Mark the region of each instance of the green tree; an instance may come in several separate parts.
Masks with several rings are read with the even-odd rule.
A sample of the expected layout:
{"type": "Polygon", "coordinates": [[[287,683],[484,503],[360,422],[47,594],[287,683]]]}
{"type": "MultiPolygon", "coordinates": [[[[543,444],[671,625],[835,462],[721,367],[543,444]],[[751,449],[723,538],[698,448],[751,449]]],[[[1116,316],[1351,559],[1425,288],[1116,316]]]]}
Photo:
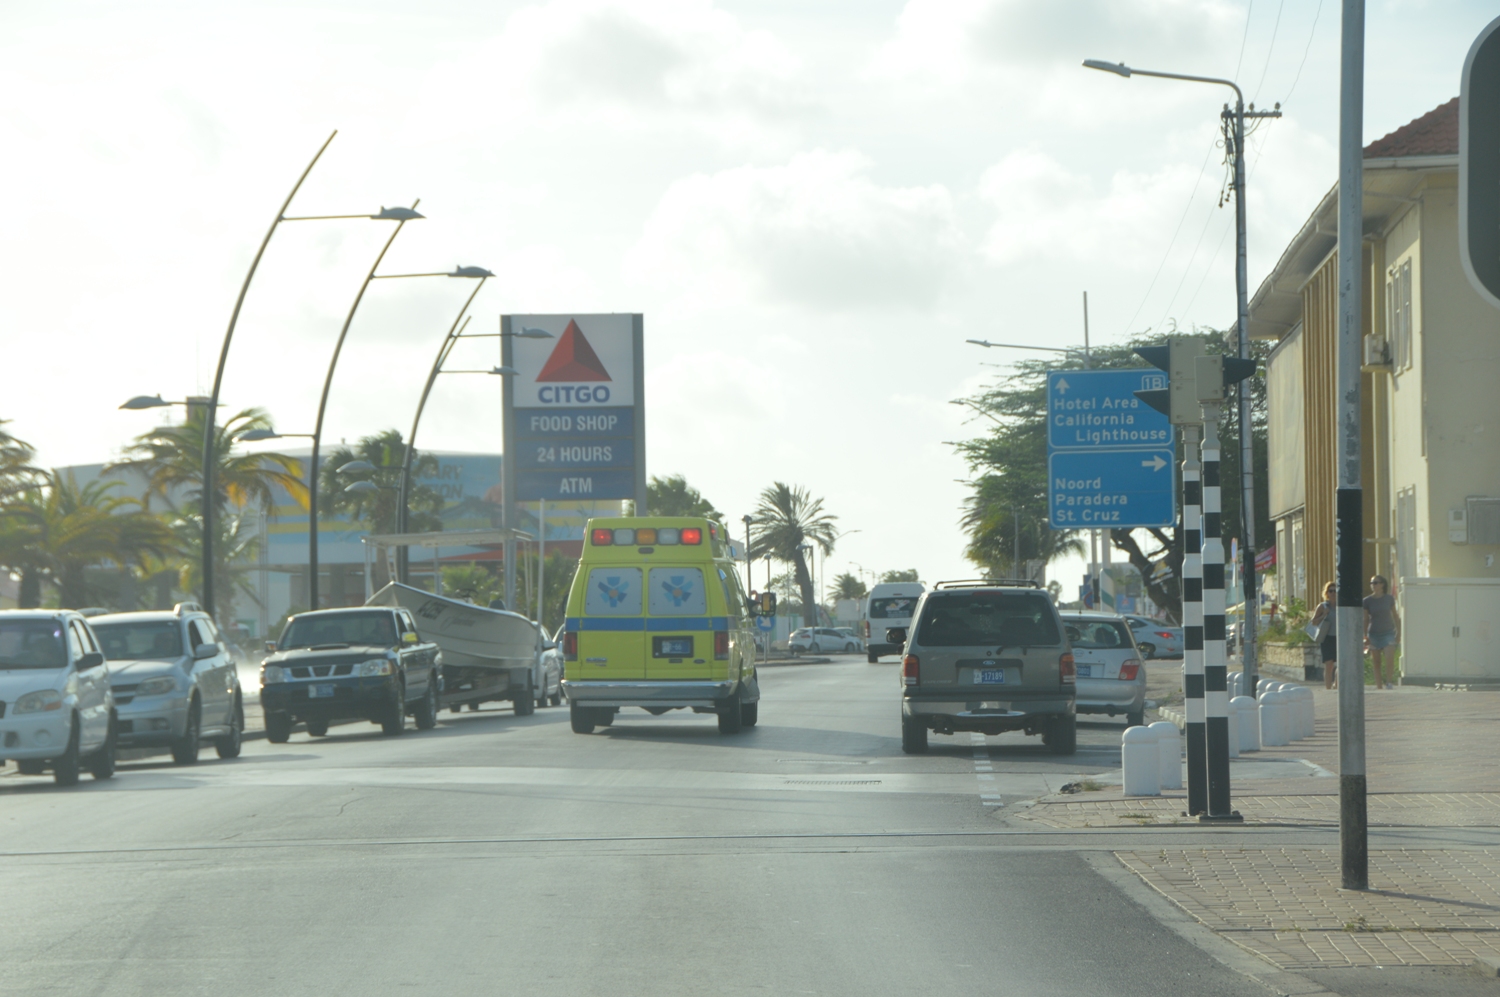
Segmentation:
{"type": "Polygon", "coordinates": [[[34,448],[29,444],[10,435],[4,428],[9,420],[0,420],[0,502],[35,482],[41,473],[32,463],[35,456],[34,448]]]}
{"type": "Polygon", "coordinates": [[[176,554],[175,537],[165,523],[145,510],[141,501],[109,493],[122,485],[117,481],[94,481],[80,486],[72,473],[64,475],[54,470],[43,475],[41,483],[25,489],[6,506],[5,543],[14,546],[9,559],[17,561],[22,572],[21,608],[35,608],[41,604],[41,586],[45,582],[55,587],[60,606],[78,609],[90,603],[86,568],[110,562],[127,571],[152,559],[176,554]]]}
{"type": "Polygon", "coordinates": [[[861,579],[847,572],[837,576],[828,590],[828,597],[831,602],[836,603],[842,600],[857,599],[863,599],[868,595],[867,587],[861,579]]]}
{"type": "Polygon", "coordinates": [[[448,597],[461,600],[466,599],[480,606],[486,606],[503,594],[503,579],[494,572],[478,565],[454,565],[442,567],[443,594],[448,597]]]}
{"type": "Polygon", "coordinates": [[[919,573],[917,569],[908,569],[904,570],[890,570],[883,572],[880,579],[881,583],[920,583],[919,573]]]}
{"type": "MultiPolygon", "coordinates": [[[[398,498],[406,447],[399,430],[389,429],[378,434],[362,437],[355,447],[340,446],[324,459],[319,473],[320,501],[320,519],[345,516],[359,523],[373,534],[398,533],[398,498]],[[359,481],[369,481],[377,486],[376,490],[348,492],[346,486],[359,481]],[[344,471],[344,466],[360,459],[374,466],[372,471],[344,471]]],[[[432,487],[418,483],[421,477],[435,475],[440,468],[436,456],[413,450],[408,524],[410,532],[429,532],[442,530],[441,511],[444,505],[443,497],[432,487]]]]}
{"type": "MultiPolygon", "coordinates": [[[[803,547],[817,546],[825,555],[831,552],[837,535],[834,525],[837,517],[824,512],[822,499],[813,498],[805,488],[776,482],[761,493],[752,526],[750,555],[752,559],[768,555],[792,566],[803,606],[811,613],[816,613],[817,602],[803,547]]],[[[816,625],[819,620],[814,616],[806,621],[806,625],[816,625]]]]}
{"type": "Polygon", "coordinates": [[[672,475],[665,478],[653,476],[647,486],[647,504],[648,514],[654,516],[678,516],[701,517],[722,523],[725,518],[698,490],[690,486],[683,475],[672,475]]]}

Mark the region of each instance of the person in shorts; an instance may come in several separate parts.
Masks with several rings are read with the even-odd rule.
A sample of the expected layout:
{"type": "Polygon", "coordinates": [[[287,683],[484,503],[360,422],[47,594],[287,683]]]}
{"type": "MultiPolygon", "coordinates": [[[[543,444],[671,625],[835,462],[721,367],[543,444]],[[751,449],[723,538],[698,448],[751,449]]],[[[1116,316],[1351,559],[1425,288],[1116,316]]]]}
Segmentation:
{"type": "Polygon", "coordinates": [[[1396,677],[1395,655],[1400,636],[1400,619],[1396,609],[1394,596],[1389,593],[1389,583],[1385,576],[1377,575],[1370,580],[1371,594],[1362,600],[1365,613],[1365,648],[1372,658],[1376,688],[1394,689],[1393,681],[1387,681],[1383,664],[1388,661],[1390,668],[1389,675],[1392,680],[1396,677]]]}
{"type": "Polygon", "coordinates": [[[1325,688],[1330,690],[1336,688],[1337,651],[1336,642],[1336,586],[1332,581],[1325,585],[1323,592],[1323,601],[1319,604],[1310,620],[1311,626],[1319,626],[1327,619],[1326,634],[1320,642],[1320,649],[1324,672],[1325,688]]]}

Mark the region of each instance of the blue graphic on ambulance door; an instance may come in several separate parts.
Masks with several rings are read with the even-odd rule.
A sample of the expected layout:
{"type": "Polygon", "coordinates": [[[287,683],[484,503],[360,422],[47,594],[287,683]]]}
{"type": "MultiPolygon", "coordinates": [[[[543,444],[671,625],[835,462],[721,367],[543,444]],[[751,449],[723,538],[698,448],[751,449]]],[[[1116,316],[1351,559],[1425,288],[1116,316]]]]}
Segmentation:
{"type": "Polygon", "coordinates": [[[585,614],[592,616],[639,616],[642,612],[641,581],[642,573],[641,568],[623,568],[606,567],[591,569],[585,597],[585,614]]]}
{"type": "Polygon", "coordinates": [[[649,606],[651,615],[666,616],[701,616],[707,614],[703,575],[700,568],[651,568],[650,573],[650,589],[649,606]]]}

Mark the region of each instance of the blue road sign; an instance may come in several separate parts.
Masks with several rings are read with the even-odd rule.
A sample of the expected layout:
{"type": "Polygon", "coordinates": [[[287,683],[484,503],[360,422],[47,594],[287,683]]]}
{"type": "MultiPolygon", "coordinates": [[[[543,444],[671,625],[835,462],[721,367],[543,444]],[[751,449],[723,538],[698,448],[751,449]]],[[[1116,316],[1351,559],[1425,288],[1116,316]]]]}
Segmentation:
{"type": "Polygon", "coordinates": [[[1174,452],[1167,448],[1100,451],[1053,451],[1048,459],[1049,522],[1053,529],[1092,529],[1172,526],[1175,519],[1174,484],[1174,452]]]}
{"type": "Polygon", "coordinates": [[[755,619],[756,628],[761,631],[768,632],[774,630],[775,625],[775,621],[774,617],[768,616],[757,616],[755,619]]]}
{"type": "Polygon", "coordinates": [[[1152,368],[1090,371],[1054,371],[1049,374],[1047,388],[1048,450],[1076,449],[1093,450],[1154,447],[1172,447],[1174,438],[1172,426],[1166,416],[1152,409],[1134,396],[1133,391],[1167,388],[1167,374],[1152,368]]]}

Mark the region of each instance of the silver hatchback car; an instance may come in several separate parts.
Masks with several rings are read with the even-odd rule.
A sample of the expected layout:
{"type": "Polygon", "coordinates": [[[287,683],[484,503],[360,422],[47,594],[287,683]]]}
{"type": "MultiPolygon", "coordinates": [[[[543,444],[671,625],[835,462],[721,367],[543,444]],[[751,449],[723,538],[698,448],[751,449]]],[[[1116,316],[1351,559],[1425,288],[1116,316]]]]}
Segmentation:
{"type": "Polygon", "coordinates": [[[1081,714],[1125,714],[1127,726],[1141,725],[1144,721],[1146,674],[1141,655],[1128,622],[1123,617],[1102,613],[1064,612],[1061,616],[1074,656],[1076,672],[1077,712],[1081,714]]]}

